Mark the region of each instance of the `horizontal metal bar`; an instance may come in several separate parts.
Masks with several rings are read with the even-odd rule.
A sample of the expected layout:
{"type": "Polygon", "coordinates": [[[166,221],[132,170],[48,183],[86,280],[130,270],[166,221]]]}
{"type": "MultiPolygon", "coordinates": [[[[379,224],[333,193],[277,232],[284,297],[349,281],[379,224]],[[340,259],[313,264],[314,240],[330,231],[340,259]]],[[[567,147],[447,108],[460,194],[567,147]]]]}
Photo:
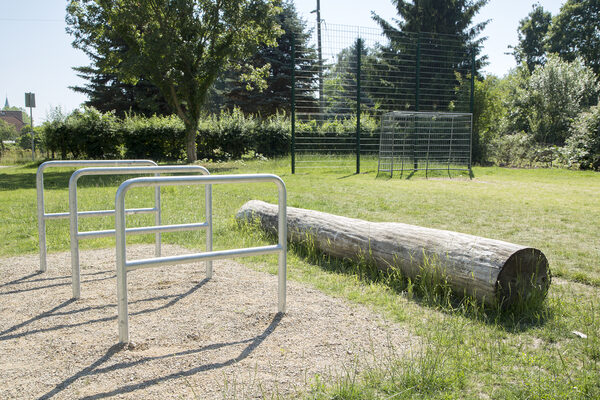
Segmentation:
{"type": "Polygon", "coordinates": [[[155,226],[143,227],[128,228],[124,231],[129,234],[140,234],[171,232],[198,230],[207,229],[209,225],[208,223],[189,223],[187,224],[176,224],[155,226]]]}
{"type": "Polygon", "coordinates": [[[134,260],[125,263],[126,270],[129,271],[137,269],[179,264],[213,260],[229,258],[252,256],[277,253],[283,251],[283,247],[279,245],[266,246],[238,249],[225,250],[190,254],[176,256],[134,260]]]}
{"type": "Polygon", "coordinates": [[[285,187],[284,183],[278,176],[270,174],[242,174],[238,175],[217,175],[195,176],[182,176],[160,177],[147,177],[133,178],[126,181],[118,188],[117,195],[121,192],[125,192],[131,188],[135,187],[158,186],[177,186],[201,184],[207,185],[216,184],[245,183],[276,183],[280,189],[285,187]]]}
{"type": "Polygon", "coordinates": [[[43,214],[43,218],[46,219],[55,219],[68,218],[70,214],[69,212],[64,212],[62,213],[47,213],[43,214]]]}
{"type": "MultiPolygon", "coordinates": [[[[208,229],[208,223],[191,223],[189,224],[180,224],[166,225],[143,227],[129,228],[125,230],[127,234],[143,234],[185,231],[208,229]]],[[[106,237],[115,236],[115,230],[99,230],[97,231],[92,231],[78,232],[77,237],[79,239],[84,239],[106,237]]]]}
{"type": "MultiPolygon", "coordinates": [[[[76,214],[81,217],[102,216],[107,216],[115,214],[115,210],[100,210],[96,211],[81,211],[76,214]]],[[[125,209],[125,213],[129,215],[142,214],[146,214],[156,212],[159,210],[156,208],[137,208],[135,209],[125,209]]]]}
{"type": "Polygon", "coordinates": [[[177,173],[193,173],[197,172],[205,175],[209,175],[208,170],[204,167],[196,165],[190,165],[186,166],[157,166],[135,167],[124,167],[102,168],[84,168],[79,170],[74,173],[71,179],[76,182],[81,176],[88,175],[124,175],[133,174],[137,175],[142,174],[177,173]]]}
{"type": "MultiPolygon", "coordinates": [[[[115,214],[115,210],[99,210],[97,211],[83,211],[76,213],[80,217],[105,216],[115,214]]],[[[139,208],[135,209],[128,209],[124,211],[128,215],[153,213],[159,211],[155,208],[139,208]]],[[[43,215],[44,219],[61,219],[68,218],[70,214],[68,211],[63,213],[48,213],[43,215]]]]}

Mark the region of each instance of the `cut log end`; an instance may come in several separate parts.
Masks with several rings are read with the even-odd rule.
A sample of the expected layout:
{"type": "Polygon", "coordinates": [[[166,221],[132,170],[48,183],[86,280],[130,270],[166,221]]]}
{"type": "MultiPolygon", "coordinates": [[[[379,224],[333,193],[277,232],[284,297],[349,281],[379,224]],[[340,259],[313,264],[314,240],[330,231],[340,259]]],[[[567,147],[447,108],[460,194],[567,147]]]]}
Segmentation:
{"type": "Polygon", "coordinates": [[[540,250],[532,248],[523,248],[512,254],[503,265],[499,274],[496,285],[496,291],[499,303],[506,307],[519,303],[528,303],[545,298],[551,282],[551,278],[548,260],[540,250]]]}

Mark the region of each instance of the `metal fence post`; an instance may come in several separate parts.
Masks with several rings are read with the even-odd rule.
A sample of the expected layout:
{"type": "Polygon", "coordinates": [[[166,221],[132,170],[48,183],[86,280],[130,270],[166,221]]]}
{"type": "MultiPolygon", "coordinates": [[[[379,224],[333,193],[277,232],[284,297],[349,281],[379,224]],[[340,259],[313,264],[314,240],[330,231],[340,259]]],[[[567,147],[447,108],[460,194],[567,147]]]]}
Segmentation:
{"type": "Polygon", "coordinates": [[[291,47],[291,173],[295,175],[295,110],[296,107],[295,102],[295,66],[296,62],[295,57],[295,36],[296,35],[292,34],[291,47]]]}
{"type": "MultiPolygon", "coordinates": [[[[415,85],[415,111],[419,112],[420,108],[420,72],[421,50],[421,36],[419,31],[417,34],[416,58],[415,85]]],[[[418,138],[418,132],[419,128],[418,123],[418,119],[415,119],[415,126],[413,134],[413,165],[415,172],[418,168],[417,148],[416,150],[418,138]]]]}
{"type": "Polygon", "coordinates": [[[419,111],[420,95],[420,70],[421,48],[420,37],[420,33],[421,32],[417,33],[416,56],[415,69],[416,67],[415,76],[415,111],[419,111]]]}
{"type": "Polygon", "coordinates": [[[471,66],[470,97],[470,102],[471,124],[470,152],[469,159],[468,168],[471,176],[472,174],[472,157],[473,137],[472,139],[473,131],[473,125],[474,103],[475,77],[476,69],[476,64],[475,66],[476,58],[475,50],[473,47],[472,52],[471,66]]]}
{"type": "Polygon", "coordinates": [[[470,111],[468,111],[472,114],[474,110],[474,94],[475,84],[474,86],[475,79],[476,67],[475,63],[476,61],[475,54],[475,50],[473,49],[472,51],[471,68],[470,93],[470,111]]]}
{"type": "Polygon", "coordinates": [[[361,125],[360,121],[361,109],[361,64],[362,42],[361,38],[358,38],[356,45],[357,59],[356,80],[357,84],[356,107],[356,114],[357,112],[356,121],[356,174],[360,174],[360,139],[361,125]]]}

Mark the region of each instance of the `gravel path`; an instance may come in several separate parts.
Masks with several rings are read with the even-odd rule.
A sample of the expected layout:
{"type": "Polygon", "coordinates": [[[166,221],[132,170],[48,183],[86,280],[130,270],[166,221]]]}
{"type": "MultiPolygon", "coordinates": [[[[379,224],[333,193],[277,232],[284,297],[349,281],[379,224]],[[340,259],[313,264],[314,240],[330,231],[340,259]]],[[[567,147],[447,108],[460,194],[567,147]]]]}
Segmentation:
{"type": "MultiPolygon", "coordinates": [[[[114,249],[82,251],[82,298],[76,301],[71,300],[69,253],[49,254],[47,273],[37,274],[39,258],[35,255],[0,259],[0,399],[101,399],[105,398],[162,399],[260,398],[277,394],[287,398],[307,389],[316,373],[326,377],[358,364],[407,351],[415,342],[401,326],[387,322],[360,306],[350,304],[288,280],[288,311],[283,317],[276,315],[277,285],[275,276],[257,272],[231,260],[215,263],[213,280],[204,280],[204,265],[198,264],[135,271],[129,274],[130,346],[123,349],[117,346],[116,297],[116,281],[114,273],[114,249]]],[[[151,256],[153,246],[132,246],[130,258],[151,256]]],[[[166,246],[165,254],[182,253],[180,248],[166,246]]]]}

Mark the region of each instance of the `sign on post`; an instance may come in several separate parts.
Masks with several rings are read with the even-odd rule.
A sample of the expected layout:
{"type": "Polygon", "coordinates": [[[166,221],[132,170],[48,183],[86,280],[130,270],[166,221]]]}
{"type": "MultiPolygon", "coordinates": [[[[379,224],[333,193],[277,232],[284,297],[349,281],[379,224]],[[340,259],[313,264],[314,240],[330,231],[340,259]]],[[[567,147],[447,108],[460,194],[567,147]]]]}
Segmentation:
{"type": "Polygon", "coordinates": [[[33,162],[35,159],[34,135],[33,125],[32,108],[36,107],[35,106],[35,94],[30,92],[29,93],[25,93],[25,106],[30,108],[30,115],[31,137],[32,160],[33,162]]]}
{"type": "Polygon", "coordinates": [[[33,93],[25,93],[25,107],[28,108],[32,108],[36,107],[35,102],[35,94],[33,93]]]}

